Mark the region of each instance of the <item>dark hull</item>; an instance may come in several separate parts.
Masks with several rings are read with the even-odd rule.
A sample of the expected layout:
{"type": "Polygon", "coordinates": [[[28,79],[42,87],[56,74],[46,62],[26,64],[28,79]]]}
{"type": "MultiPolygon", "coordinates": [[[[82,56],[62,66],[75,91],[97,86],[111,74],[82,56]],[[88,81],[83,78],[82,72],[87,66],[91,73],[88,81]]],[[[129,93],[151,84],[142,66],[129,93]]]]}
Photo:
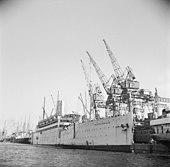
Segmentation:
{"type": "Polygon", "coordinates": [[[123,152],[132,152],[132,145],[54,145],[57,147],[67,149],[79,149],[92,150],[107,151],[123,152]]]}
{"type": "Polygon", "coordinates": [[[170,133],[165,133],[167,134],[161,133],[163,134],[156,134],[152,135],[152,138],[156,141],[168,147],[170,152],[170,133]]]}
{"type": "Polygon", "coordinates": [[[169,153],[170,151],[170,141],[160,141],[160,143],[161,143],[169,148],[169,153]]]}
{"type": "Polygon", "coordinates": [[[17,138],[12,138],[11,141],[13,143],[17,143],[26,144],[30,144],[31,142],[30,143],[30,138],[21,138],[15,139],[17,138]]]}

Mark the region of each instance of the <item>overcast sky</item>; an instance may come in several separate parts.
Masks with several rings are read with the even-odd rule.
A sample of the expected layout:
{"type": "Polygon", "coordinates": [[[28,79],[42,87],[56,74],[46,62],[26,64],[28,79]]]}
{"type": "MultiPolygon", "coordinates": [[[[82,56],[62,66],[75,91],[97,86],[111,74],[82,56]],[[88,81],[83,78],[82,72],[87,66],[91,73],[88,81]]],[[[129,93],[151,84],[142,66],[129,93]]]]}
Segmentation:
{"type": "MultiPolygon", "coordinates": [[[[113,69],[102,40],[104,37],[118,60],[123,70],[128,66],[132,68],[136,78],[140,83],[141,88],[149,89],[154,92],[155,86],[160,96],[165,97],[170,97],[170,71],[169,67],[170,61],[170,10],[168,1],[160,0],[69,0],[8,0],[7,3],[1,3],[1,29],[0,33],[1,37],[0,45],[1,53],[0,58],[1,62],[0,67],[0,84],[1,88],[0,93],[0,129],[2,128],[6,119],[10,127],[17,122],[22,122],[30,117],[34,127],[42,114],[43,99],[46,95],[46,111],[49,115],[53,106],[51,93],[56,101],[58,90],[60,93],[60,98],[64,100],[65,104],[65,113],[69,113],[75,111],[82,113],[80,103],[78,99],[80,92],[83,94],[87,88],[80,61],[81,58],[88,69],[88,58],[85,51],[89,51],[108,78],[113,73],[113,69]]],[[[100,83],[94,71],[93,78],[94,82],[100,83]]]]}

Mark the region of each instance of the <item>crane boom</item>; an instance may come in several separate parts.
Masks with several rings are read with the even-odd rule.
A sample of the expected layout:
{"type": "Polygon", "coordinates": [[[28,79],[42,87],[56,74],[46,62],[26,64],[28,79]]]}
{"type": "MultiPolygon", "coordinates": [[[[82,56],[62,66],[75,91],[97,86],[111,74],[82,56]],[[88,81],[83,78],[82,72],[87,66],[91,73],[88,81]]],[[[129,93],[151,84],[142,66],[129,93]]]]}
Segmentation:
{"type": "Polygon", "coordinates": [[[107,80],[105,75],[104,74],[101,70],[100,68],[90,54],[87,52],[88,55],[91,63],[92,63],[99,78],[106,92],[106,93],[110,93],[110,86],[108,84],[108,80],[107,80]]]}
{"type": "Polygon", "coordinates": [[[116,75],[116,77],[119,83],[120,82],[124,81],[124,74],[116,58],[113,54],[105,40],[103,38],[103,41],[105,45],[107,51],[111,61],[114,71],[116,75]]]}
{"type": "Polygon", "coordinates": [[[89,80],[86,69],[82,60],[80,60],[82,65],[83,71],[85,76],[85,80],[86,80],[88,87],[89,85],[89,80]]]}
{"type": "Polygon", "coordinates": [[[92,93],[93,92],[92,87],[92,85],[88,77],[87,72],[87,71],[84,64],[82,60],[80,60],[82,65],[83,71],[85,76],[85,80],[86,80],[89,93],[90,97],[92,93]]]}

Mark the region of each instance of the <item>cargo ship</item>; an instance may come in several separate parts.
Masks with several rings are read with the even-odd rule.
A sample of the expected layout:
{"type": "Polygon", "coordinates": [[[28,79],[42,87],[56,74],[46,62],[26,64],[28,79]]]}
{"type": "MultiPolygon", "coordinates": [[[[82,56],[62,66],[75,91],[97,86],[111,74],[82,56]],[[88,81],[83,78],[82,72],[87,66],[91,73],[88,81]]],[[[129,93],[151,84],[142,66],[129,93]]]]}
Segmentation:
{"type": "Polygon", "coordinates": [[[10,139],[10,142],[13,143],[29,144],[31,143],[31,131],[30,133],[22,132],[23,131],[19,132],[13,133],[10,139]]]}
{"type": "Polygon", "coordinates": [[[10,138],[10,142],[13,143],[29,144],[31,143],[31,136],[32,130],[30,128],[30,116],[28,121],[25,120],[22,124],[21,122],[20,126],[18,123],[16,131],[13,132],[10,138]]]}
{"type": "Polygon", "coordinates": [[[80,115],[74,114],[69,114],[62,116],[54,115],[48,118],[43,120],[38,123],[36,131],[32,133],[32,144],[53,145],[64,148],[73,148],[86,149],[105,150],[120,151],[131,152],[132,148],[133,138],[133,114],[130,110],[127,114],[121,116],[111,117],[102,118],[94,120],[80,120],[80,115]]]}
{"type": "Polygon", "coordinates": [[[45,118],[45,101],[44,99],[43,113],[43,119],[37,123],[36,130],[32,134],[31,143],[37,145],[53,145],[58,147],[67,148],[89,149],[125,152],[134,152],[134,142],[138,143],[143,143],[143,139],[147,144],[150,140],[152,131],[149,120],[149,125],[145,126],[142,125],[146,117],[147,112],[155,113],[155,111],[161,98],[155,92],[155,96],[152,95],[152,92],[146,89],[140,89],[138,82],[129,65],[126,69],[126,74],[122,72],[121,68],[105,40],[103,40],[112,63],[115,73],[111,75],[110,79],[108,80],[98,65],[89,53],[87,52],[90,61],[90,65],[92,64],[102,85],[107,96],[106,101],[98,84],[93,84],[91,78],[88,77],[87,72],[82,60],[81,61],[86,82],[87,82],[89,97],[89,109],[83,100],[82,96],[78,96],[81,102],[84,110],[84,115],[81,116],[77,114],[63,114],[63,104],[62,100],[57,100],[56,110],[54,114],[45,118]],[[146,112],[146,106],[152,106],[151,110],[146,112]],[[146,135],[141,139],[144,130],[146,135]]]}

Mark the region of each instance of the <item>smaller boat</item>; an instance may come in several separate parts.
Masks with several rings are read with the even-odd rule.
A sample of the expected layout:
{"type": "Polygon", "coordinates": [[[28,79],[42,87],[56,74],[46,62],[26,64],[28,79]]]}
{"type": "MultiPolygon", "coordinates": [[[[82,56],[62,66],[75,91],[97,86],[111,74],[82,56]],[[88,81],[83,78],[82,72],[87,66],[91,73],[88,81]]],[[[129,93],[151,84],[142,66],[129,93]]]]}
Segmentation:
{"type": "Polygon", "coordinates": [[[162,143],[162,144],[167,146],[169,149],[170,151],[170,110],[168,107],[167,109],[163,109],[162,114],[161,116],[156,119],[151,120],[150,123],[151,126],[154,130],[154,134],[152,134],[152,138],[158,143],[162,143]]]}
{"type": "Polygon", "coordinates": [[[30,136],[31,133],[22,132],[21,130],[21,132],[17,132],[12,134],[10,142],[12,143],[16,143],[29,144],[31,143],[31,134],[30,136]]]}

